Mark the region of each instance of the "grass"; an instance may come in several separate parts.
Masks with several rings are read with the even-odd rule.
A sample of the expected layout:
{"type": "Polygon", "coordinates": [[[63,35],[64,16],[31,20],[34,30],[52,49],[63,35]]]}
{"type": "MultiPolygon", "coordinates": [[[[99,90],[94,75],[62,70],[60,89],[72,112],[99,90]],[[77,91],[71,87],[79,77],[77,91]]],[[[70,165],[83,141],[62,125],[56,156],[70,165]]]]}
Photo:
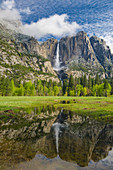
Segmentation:
{"type": "Polygon", "coordinates": [[[113,97],[68,97],[62,96],[64,97],[52,96],[46,96],[48,97],[42,96],[37,96],[31,97],[25,96],[19,97],[15,96],[13,97],[0,97],[0,110],[2,111],[10,109],[13,109],[21,107],[22,108],[35,107],[43,105],[54,105],[56,108],[61,107],[62,107],[67,110],[73,111],[78,114],[82,115],[86,115],[91,116],[97,119],[104,120],[113,121],[113,97]]]}

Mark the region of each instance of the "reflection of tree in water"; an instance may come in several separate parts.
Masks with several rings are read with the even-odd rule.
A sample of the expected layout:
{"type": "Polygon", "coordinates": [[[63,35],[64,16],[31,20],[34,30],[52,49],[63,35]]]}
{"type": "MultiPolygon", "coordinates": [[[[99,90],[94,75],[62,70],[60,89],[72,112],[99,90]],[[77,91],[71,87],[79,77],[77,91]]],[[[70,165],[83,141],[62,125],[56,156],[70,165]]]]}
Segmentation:
{"type": "Polygon", "coordinates": [[[107,156],[109,151],[113,145],[113,125],[106,125],[95,120],[80,116],[68,111],[62,111],[56,110],[51,107],[51,109],[47,107],[42,107],[38,108],[33,108],[28,110],[26,109],[18,111],[17,115],[21,113],[21,120],[19,116],[17,116],[16,119],[12,117],[6,120],[3,123],[0,130],[0,154],[1,152],[0,159],[0,166],[1,166],[18,163],[24,161],[30,160],[34,158],[37,152],[44,155],[48,158],[54,158],[57,156],[56,145],[54,130],[52,125],[56,122],[60,123],[64,126],[60,126],[58,145],[59,147],[59,155],[61,159],[69,162],[73,162],[77,163],[81,167],[87,166],[90,160],[97,161],[97,162],[107,156]],[[22,121],[24,122],[20,127],[20,122],[22,123],[22,121]]]}
{"type": "Polygon", "coordinates": [[[31,107],[17,110],[15,110],[15,112],[23,114],[22,113],[34,114],[32,113],[39,115],[43,113],[44,114],[50,114],[51,116],[52,112],[55,112],[56,110],[53,105],[47,106],[49,105],[42,106],[44,105],[41,105],[37,107],[31,107]]]}

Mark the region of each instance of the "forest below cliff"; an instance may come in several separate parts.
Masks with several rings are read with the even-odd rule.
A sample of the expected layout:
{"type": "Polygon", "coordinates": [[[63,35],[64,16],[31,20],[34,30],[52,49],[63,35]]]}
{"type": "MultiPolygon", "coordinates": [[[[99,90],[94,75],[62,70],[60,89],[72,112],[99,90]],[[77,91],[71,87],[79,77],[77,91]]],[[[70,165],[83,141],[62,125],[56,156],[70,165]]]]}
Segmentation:
{"type": "Polygon", "coordinates": [[[55,81],[49,80],[49,82],[48,82],[44,80],[36,80],[33,84],[31,81],[25,82],[27,81],[22,82],[18,81],[15,79],[10,79],[3,77],[0,78],[0,95],[3,96],[106,96],[113,95],[113,78],[112,78],[108,81],[107,79],[103,79],[103,80],[99,78],[98,73],[95,78],[91,78],[89,75],[88,79],[85,74],[84,76],[77,78],[73,78],[73,76],[71,74],[68,81],[68,79],[63,81],[63,82],[56,83],[55,81]]]}

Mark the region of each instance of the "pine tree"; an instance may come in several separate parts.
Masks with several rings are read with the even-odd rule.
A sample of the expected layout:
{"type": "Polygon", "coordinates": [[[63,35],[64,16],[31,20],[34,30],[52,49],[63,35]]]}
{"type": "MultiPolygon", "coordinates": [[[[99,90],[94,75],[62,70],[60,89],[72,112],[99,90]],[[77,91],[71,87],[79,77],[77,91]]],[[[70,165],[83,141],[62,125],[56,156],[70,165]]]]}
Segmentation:
{"type": "Polygon", "coordinates": [[[110,85],[111,83],[111,95],[113,95],[113,76],[111,79],[110,85]]]}
{"type": "Polygon", "coordinates": [[[8,77],[7,79],[6,77],[5,82],[5,89],[6,87],[5,92],[5,96],[10,96],[12,93],[11,82],[8,77]]]}
{"type": "Polygon", "coordinates": [[[95,84],[99,85],[100,83],[99,75],[97,73],[95,79],[95,84]]]}
{"type": "Polygon", "coordinates": [[[92,84],[92,88],[95,84],[95,79],[93,78],[91,80],[92,84]]]}
{"type": "Polygon", "coordinates": [[[84,85],[84,77],[83,75],[80,79],[80,83],[83,87],[84,85]]]}
{"type": "Polygon", "coordinates": [[[77,80],[77,84],[80,85],[80,76],[77,80]]]}
{"type": "Polygon", "coordinates": [[[68,84],[67,80],[64,80],[63,83],[62,92],[63,90],[63,95],[67,94],[66,93],[66,89],[67,91],[68,84]]]}
{"type": "Polygon", "coordinates": [[[107,89],[109,88],[108,81],[107,79],[104,79],[104,88],[106,98],[107,96],[107,89]]]}
{"type": "Polygon", "coordinates": [[[0,87],[1,95],[4,96],[6,92],[6,84],[4,75],[1,79],[0,87]]]}
{"type": "Polygon", "coordinates": [[[24,96],[25,89],[24,88],[22,84],[20,84],[20,96],[24,96]]]}
{"type": "Polygon", "coordinates": [[[76,88],[77,82],[77,77],[75,77],[74,85],[76,88]]]}
{"type": "Polygon", "coordinates": [[[59,87],[58,86],[54,86],[54,94],[56,97],[59,93],[59,87]]]}
{"type": "Polygon", "coordinates": [[[14,96],[15,89],[14,80],[12,78],[11,83],[11,95],[14,96]]]}
{"type": "Polygon", "coordinates": [[[48,87],[49,89],[49,87],[53,87],[53,83],[52,80],[49,80],[48,87]]]}
{"type": "Polygon", "coordinates": [[[70,75],[69,80],[68,91],[68,95],[70,95],[70,91],[73,90],[74,90],[74,80],[72,75],[70,75]]]}
{"type": "Polygon", "coordinates": [[[91,89],[92,85],[91,77],[89,75],[88,82],[88,88],[91,89]]]}
{"type": "Polygon", "coordinates": [[[85,74],[84,76],[84,80],[83,87],[87,87],[88,85],[87,79],[85,74]]]}
{"type": "Polygon", "coordinates": [[[74,87],[74,79],[72,75],[70,75],[69,82],[69,88],[73,89],[74,87]]]}
{"type": "Polygon", "coordinates": [[[2,78],[0,76],[0,96],[2,96],[2,78]]]}
{"type": "Polygon", "coordinates": [[[106,79],[104,79],[104,89],[107,89],[108,87],[108,80],[106,79]]]}

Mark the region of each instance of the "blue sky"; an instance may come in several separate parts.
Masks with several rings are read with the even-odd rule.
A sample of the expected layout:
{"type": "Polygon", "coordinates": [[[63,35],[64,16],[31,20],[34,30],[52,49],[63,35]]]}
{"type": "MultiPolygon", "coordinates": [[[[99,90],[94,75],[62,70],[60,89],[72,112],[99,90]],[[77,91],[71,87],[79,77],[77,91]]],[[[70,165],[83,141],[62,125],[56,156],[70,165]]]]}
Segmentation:
{"type": "Polygon", "coordinates": [[[101,38],[104,38],[107,43],[111,48],[112,50],[113,38],[113,1],[111,0],[57,0],[1,0],[0,5],[1,9],[0,14],[4,19],[5,15],[5,11],[7,17],[11,15],[10,19],[14,20],[14,17],[21,21],[23,27],[22,29],[26,34],[34,36],[39,40],[44,40],[48,38],[54,37],[59,39],[63,36],[71,35],[75,35],[77,32],[82,30],[86,32],[90,36],[95,35],[101,38]]]}

